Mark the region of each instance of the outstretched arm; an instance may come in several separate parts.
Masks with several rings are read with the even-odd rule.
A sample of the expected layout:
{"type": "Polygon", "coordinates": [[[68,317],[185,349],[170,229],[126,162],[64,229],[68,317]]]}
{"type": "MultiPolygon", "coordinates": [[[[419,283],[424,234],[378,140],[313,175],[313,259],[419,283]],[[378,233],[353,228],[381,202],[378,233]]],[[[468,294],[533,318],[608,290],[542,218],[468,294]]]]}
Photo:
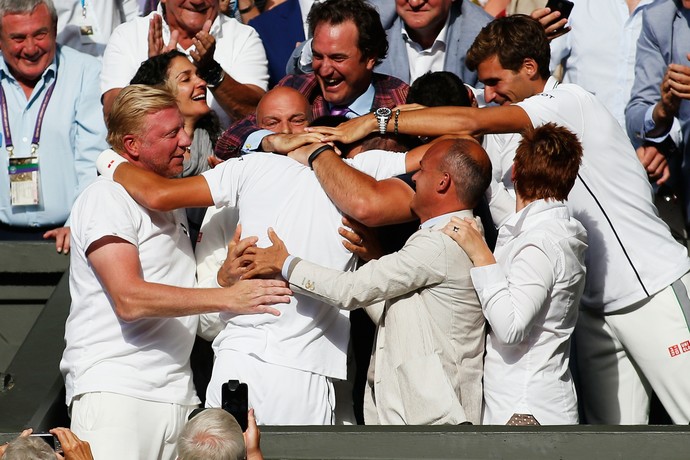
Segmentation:
{"type": "MultiPolygon", "coordinates": [[[[500,133],[519,132],[532,125],[526,112],[518,106],[512,105],[507,106],[482,108],[460,107],[435,107],[416,110],[402,111],[398,118],[398,132],[404,134],[435,137],[444,135],[467,136],[476,136],[489,133],[500,133]]],[[[310,132],[319,132],[327,135],[323,141],[328,142],[338,141],[348,144],[359,140],[372,133],[379,131],[378,123],[373,113],[352,119],[335,127],[310,127],[305,129],[310,132]]],[[[393,122],[388,121],[388,133],[393,131],[393,122]]]]}
{"type": "Polygon", "coordinates": [[[117,154],[111,151],[104,151],[97,161],[98,171],[105,176],[110,176],[125,188],[133,199],[146,208],[159,211],[169,211],[174,209],[190,207],[207,207],[214,204],[210,190],[206,181],[202,175],[179,179],[169,179],[130,164],[117,154]]]}
{"type": "Polygon", "coordinates": [[[239,314],[268,313],[279,315],[279,311],[267,305],[289,302],[290,290],[285,287],[285,283],[277,280],[243,280],[236,283],[231,288],[199,289],[183,288],[156,283],[147,282],[143,277],[138,250],[134,245],[118,237],[106,236],[92,243],[86,251],[89,260],[113,302],[117,316],[124,321],[134,321],[142,318],[183,316],[216,311],[225,311],[239,314]],[[115,259],[118,264],[112,264],[115,259]]]}

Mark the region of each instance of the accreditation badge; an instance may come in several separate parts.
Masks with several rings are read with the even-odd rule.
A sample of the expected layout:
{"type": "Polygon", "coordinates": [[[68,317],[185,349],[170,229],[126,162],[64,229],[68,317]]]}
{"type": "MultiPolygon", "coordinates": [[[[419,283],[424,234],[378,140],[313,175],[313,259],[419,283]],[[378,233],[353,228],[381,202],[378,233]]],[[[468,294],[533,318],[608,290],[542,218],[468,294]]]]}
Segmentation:
{"type": "Polygon", "coordinates": [[[31,206],[39,204],[39,170],[37,157],[30,157],[26,158],[9,158],[8,172],[9,176],[11,204],[13,206],[31,206]]]}
{"type": "MultiPolygon", "coordinates": [[[[81,44],[97,44],[103,42],[100,32],[99,28],[94,18],[86,14],[86,11],[84,11],[81,18],[79,22],[80,40],[81,44]]],[[[90,11],[92,16],[94,14],[90,11]]]]}

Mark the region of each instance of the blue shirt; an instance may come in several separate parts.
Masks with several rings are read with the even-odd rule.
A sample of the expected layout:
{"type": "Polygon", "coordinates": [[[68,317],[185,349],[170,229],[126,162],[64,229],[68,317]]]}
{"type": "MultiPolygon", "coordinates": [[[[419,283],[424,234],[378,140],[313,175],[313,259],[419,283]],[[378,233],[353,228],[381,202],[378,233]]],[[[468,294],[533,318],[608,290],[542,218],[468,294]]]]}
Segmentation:
{"type": "Polygon", "coordinates": [[[19,84],[9,71],[3,58],[0,62],[0,81],[7,101],[11,133],[14,146],[14,158],[30,157],[31,143],[38,113],[47,90],[53,82],[58,68],[56,86],[46,110],[41,133],[38,152],[39,164],[39,204],[34,206],[11,206],[8,170],[9,159],[4,130],[0,130],[2,139],[0,149],[0,223],[16,226],[62,226],[68,218],[75,197],[97,176],[95,162],[99,154],[108,147],[105,140],[106,132],[100,99],[99,79],[100,63],[96,58],[58,45],[55,58],[44,72],[28,100],[19,84]]]}

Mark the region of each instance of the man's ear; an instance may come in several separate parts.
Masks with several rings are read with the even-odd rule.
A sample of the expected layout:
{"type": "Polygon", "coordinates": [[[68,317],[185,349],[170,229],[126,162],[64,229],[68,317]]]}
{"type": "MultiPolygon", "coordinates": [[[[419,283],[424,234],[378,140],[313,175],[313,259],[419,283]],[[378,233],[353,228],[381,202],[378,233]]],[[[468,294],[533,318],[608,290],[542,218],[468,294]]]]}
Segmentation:
{"type": "Polygon", "coordinates": [[[137,136],[130,134],[128,134],[123,137],[123,146],[125,153],[133,159],[138,159],[139,155],[139,148],[140,144],[139,140],[137,136]]]}
{"type": "Polygon", "coordinates": [[[538,65],[534,59],[530,58],[525,58],[522,67],[525,71],[530,79],[538,77],[539,73],[538,65]]]}
{"type": "Polygon", "coordinates": [[[450,177],[448,173],[443,173],[443,175],[438,184],[436,188],[437,192],[439,193],[443,193],[447,192],[450,187],[452,182],[450,177]]]}
{"type": "Polygon", "coordinates": [[[367,70],[372,71],[376,65],[376,63],[377,59],[375,57],[371,56],[365,58],[367,70]]]}

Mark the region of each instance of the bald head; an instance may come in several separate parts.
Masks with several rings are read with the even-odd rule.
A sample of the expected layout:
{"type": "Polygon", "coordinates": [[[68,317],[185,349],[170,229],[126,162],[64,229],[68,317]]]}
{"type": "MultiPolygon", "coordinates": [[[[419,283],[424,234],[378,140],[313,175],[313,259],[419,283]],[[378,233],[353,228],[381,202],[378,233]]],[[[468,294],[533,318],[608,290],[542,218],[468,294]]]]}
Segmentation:
{"type": "Polygon", "coordinates": [[[302,133],[311,120],[311,114],[310,105],[305,96],[293,88],[278,86],[266,93],[262,98],[257,106],[256,114],[257,124],[260,128],[269,130],[278,133],[292,134],[293,133],[302,133]]]}
{"type": "Polygon", "coordinates": [[[474,208],[489,187],[492,173],[491,162],[485,150],[473,139],[456,139],[441,142],[442,146],[447,146],[447,150],[441,161],[441,168],[449,173],[453,182],[456,186],[457,199],[469,208],[474,208]]]}

